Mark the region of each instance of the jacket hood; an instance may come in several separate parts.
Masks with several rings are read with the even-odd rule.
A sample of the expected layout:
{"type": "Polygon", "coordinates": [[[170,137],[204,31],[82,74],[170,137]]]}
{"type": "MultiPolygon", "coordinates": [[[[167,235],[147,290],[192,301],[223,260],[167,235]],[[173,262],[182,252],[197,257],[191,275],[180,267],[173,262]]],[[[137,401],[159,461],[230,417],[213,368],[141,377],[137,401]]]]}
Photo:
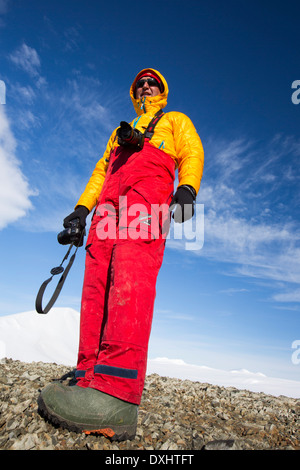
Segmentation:
{"type": "Polygon", "coordinates": [[[159,110],[164,108],[167,104],[167,99],[169,91],[167,82],[160,72],[152,68],[147,68],[140,71],[135,78],[130,88],[130,95],[133,105],[138,116],[145,113],[153,110],[155,112],[159,110]],[[141,75],[141,73],[146,73],[151,72],[159,76],[163,84],[164,89],[162,93],[154,97],[150,97],[146,96],[140,99],[135,99],[135,88],[137,80],[137,77],[141,75]]]}

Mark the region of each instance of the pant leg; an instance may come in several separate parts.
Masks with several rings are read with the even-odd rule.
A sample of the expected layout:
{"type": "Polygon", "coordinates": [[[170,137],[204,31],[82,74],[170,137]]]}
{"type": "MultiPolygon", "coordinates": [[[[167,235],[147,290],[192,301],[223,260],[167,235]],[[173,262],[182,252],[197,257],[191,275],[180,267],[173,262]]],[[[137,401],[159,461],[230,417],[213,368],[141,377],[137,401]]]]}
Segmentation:
{"type": "Polygon", "coordinates": [[[100,350],[94,370],[94,379],[89,383],[91,387],[133,403],[139,404],[143,390],[147,364],[148,345],[151,329],[157,277],[163,256],[164,243],[153,242],[155,246],[150,246],[143,242],[123,240],[114,245],[112,260],[112,267],[108,300],[107,317],[101,340],[100,350]]]}
{"type": "Polygon", "coordinates": [[[174,168],[170,157],[155,149],[147,147],[145,151],[126,163],[126,170],[121,178],[120,193],[127,200],[126,219],[120,213],[117,238],[113,246],[107,303],[107,315],[101,337],[99,353],[94,370],[94,376],[88,386],[133,403],[140,404],[146,372],[148,345],[151,329],[157,276],[163,259],[166,233],[163,234],[163,227],[169,215],[166,210],[160,218],[156,207],[164,204],[168,207],[173,190],[174,168]],[[159,218],[159,234],[155,223],[154,230],[150,223],[159,218]],[[142,209],[136,214],[133,208],[142,209]],[[138,237],[137,224],[141,233],[138,237]]]}
{"type": "Polygon", "coordinates": [[[83,286],[81,304],[80,327],[79,347],[77,363],[76,376],[79,385],[86,388],[93,377],[94,367],[98,356],[101,333],[105,320],[106,308],[106,303],[109,287],[110,267],[113,244],[113,240],[108,239],[100,243],[97,239],[97,226],[100,222],[100,217],[95,213],[90,230],[86,248],[85,272],[83,286]]]}
{"type": "Polygon", "coordinates": [[[113,170],[117,161],[120,166],[122,166],[123,155],[113,155],[108,169],[107,174],[92,221],[86,245],[86,255],[85,272],[82,292],[81,307],[79,349],[77,362],[76,377],[79,385],[83,387],[87,387],[94,374],[94,367],[99,353],[100,341],[107,313],[107,300],[110,284],[110,275],[112,251],[115,240],[114,234],[109,234],[105,237],[101,236],[107,231],[106,220],[112,220],[112,226],[116,227],[117,223],[116,219],[118,212],[118,185],[119,173],[113,170]]]}

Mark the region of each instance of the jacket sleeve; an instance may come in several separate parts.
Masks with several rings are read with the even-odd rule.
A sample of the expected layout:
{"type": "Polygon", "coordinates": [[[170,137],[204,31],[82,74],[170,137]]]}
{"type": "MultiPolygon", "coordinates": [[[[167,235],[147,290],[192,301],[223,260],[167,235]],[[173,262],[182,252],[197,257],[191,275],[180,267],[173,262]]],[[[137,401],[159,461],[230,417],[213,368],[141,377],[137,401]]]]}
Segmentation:
{"type": "Polygon", "coordinates": [[[90,211],[94,208],[97,203],[98,199],[100,195],[107,171],[110,154],[115,139],[116,129],[112,134],[108,142],[106,149],[102,158],[98,162],[88,182],[84,191],[78,201],[76,207],[80,205],[87,207],[90,211]]]}
{"type": "Polygon", "coordinates": [[[191,120],[184,113],[176,113],[173,128],[173,132],[178,164],[178,174],[179,186],[184,185],[191,185],[195,190],[198,193],[203,172],[204,160],[204,152],[201,140],[191,120]]]}

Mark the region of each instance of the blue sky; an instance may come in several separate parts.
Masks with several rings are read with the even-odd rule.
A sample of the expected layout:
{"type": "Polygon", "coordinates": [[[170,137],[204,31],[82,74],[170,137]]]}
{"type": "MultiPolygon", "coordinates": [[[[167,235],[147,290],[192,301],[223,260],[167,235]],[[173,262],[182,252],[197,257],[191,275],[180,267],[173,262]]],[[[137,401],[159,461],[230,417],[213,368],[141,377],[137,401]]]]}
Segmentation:
{"type": "MultiPolygon", "coordinates": [[[[202,140],[205,152],[204,174],[197,202],[204,207],[204,246],[197,250],[185,250],[185,241],[168,240],[163,267],[158,278],[156,302],[149,355],[183,359],[187,362],[228,370],[242,368],[276,377],[300,379],[300,365],[292,361],[292,343],[300,339],[300,281],[299,210],[300,106],[292,102],[292,82],[300,80],[299,59],[299,7],[296,2],[171,0],[142,2],[58,0],[0,0],[0,80],[6,85],[5,104],[0,104],[0,141],[1,181],[0,228],[1,256],[0,314],[4,315],[33,310],[37,290],[53,266],[59,264],[66,251],[56,240],[63,218],[71,212],[86,184],[97,161],[102,155],[111,132],[123,120],[130,121],[136,116],[129,97],[129,88],[136,73],[146,66],[156,68],[166,77],[170,90],[167,111],[175,110],[183,112],[191,118],[202,140]]],[[[67,306],[79,310],[84,266],[84,250],[81,249],[56,306],[67,306]]]]}

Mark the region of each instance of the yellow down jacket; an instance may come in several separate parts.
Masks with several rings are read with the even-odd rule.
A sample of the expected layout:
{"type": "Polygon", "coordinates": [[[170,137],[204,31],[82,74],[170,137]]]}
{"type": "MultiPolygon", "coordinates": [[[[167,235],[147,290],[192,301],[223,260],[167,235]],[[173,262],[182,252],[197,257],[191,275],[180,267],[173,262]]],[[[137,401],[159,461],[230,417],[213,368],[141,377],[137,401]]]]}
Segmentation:
{"type": "MultiPolygon", "coordinates": [[[[186,115],[180,112],[171,111],[164,114],[157,124],[155,128],[154,134],[150,142],[154,147],[159,148],[169,155],[175,162],[175,167],[178,168],[178,186],[186,184],[192,186],[198,194],[203,171],[204,155],[202,143],[192,122],[186,115]]],[[[162,93],[153,97],[145,96],[140,100],[135,98],[134,94],[135,90],[136,78],[130,88],[130,96],[137,114],[137,118],[131,122],[131,126],[143,132],[159,109],[163,109],[166,105],[169,91],[167,82],[163,76],[157,71],[153,69],[143,69],[143,72],[152,71],[160,77],[164,85],[164,89],[162,93]]],[[[84,191],[76,205],[82,205],[86,207],[91,211],[96,204],[100,194],[105,177],[111,152],[118,144],[116,136],[117,129],[115,129],[110,138],[103,156],[98,162],[84,191]]]]}

